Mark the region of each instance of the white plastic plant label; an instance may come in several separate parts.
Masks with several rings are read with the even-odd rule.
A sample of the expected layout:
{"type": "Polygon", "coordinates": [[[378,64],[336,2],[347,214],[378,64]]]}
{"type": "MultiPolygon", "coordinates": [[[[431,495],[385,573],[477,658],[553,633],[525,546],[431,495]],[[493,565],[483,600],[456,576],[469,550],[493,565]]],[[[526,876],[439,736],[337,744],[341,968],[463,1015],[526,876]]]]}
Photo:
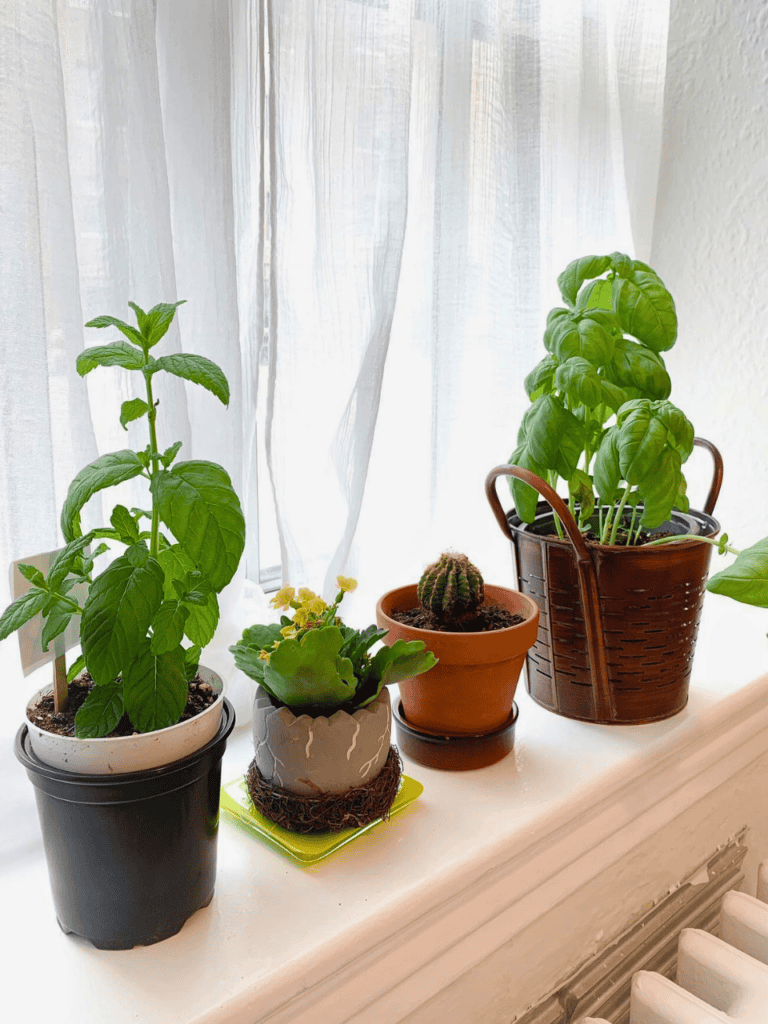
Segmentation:
{"type": "MultiPolygon", "coordinates": [[[[73,616],[66,630],[52,641],[47,652],[42,652],[42,641],[43,618],[39,613],[19,628],[17,632],[20,648],[22,669],[25,676],[60,657],[67,651],[80,644],[79,630],[80,624],[80,615],[73,616]]],[[[10,577],[12,597],[15,601],[33,586],[18,570],[19,563],[32,565],[46,575],[59,550],[55,550],[24,558],[12,563],[10,569],[10,577]]],[[[79,584],[72,589],[71,594],[82,607],[87,595],[87,585],[79,584]]]]}

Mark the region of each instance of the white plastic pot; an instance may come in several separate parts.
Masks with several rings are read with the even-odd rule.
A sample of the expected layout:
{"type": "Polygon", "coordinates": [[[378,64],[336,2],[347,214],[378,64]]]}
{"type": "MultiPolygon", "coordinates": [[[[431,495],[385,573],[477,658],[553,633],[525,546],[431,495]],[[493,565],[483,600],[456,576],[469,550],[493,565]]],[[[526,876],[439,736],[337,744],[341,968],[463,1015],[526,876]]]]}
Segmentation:
{"type": "MultiPolygon", "coordinates": [[[[161,767],[190,756],[213,739],[219,730],[222,716],[224,685],[220,675],[200,665],[198,674],[202,681],[209,683],[219,698],[202,713],[188,720],[157,731],[122,737],[90,739],[81,739],[53,734],[38,727],[27,718],[30,743],[33,753],[47,765],[66,771],[88,774],[120,774],[161,767]]],[[[46,687],[36,693],[27,706],[28,711],[43,694],[50,691],[51,687],[46,687]]]]}

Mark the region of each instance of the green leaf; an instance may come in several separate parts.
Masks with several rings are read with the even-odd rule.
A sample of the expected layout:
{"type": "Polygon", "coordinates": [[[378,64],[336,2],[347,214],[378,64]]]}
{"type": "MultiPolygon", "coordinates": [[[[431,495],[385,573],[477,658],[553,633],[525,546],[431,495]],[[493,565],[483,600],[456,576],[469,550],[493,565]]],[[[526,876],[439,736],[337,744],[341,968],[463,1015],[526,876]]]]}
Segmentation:
{"type": "Polygon", "coordinates": [[[83,551],[90,544],[92,537],[91,533],[79,537],[69,543],[57,554],[48,571],[48,583],[51,589],[55,591],[59,589],[66,578],[73,571],[79,572],[83,570],[83,551]]]}
{"type": "Polygon", "coordinates": [[[136,656],[162,600],[163,588],[163,572],[158,562],[147,555],[145,564],[141,565],[142,556],[137,549],[143,545],[136,545],[114,561],[92,583],[83,611],[81,623],[81,641],[88,668],[96,684],[111,682],[136,656]]]}
{"type": "Polygon", "coordinates": [[[131,544],[138,542],[139,538],[139,531],[136,522],[126,507],[121,505],[116,505],[113,511],[110,520],[113,526],[120,536],[120,540],[124,543],[131,544]]]}
{"type": "Polygon", "coordinates": [[[553,379],[559,364],[553,356],[547,355],[527,376],[524,383],[527,394],[532,401],[541,396],[550,393],[553,389],[553,379]]]}
{"type": "Polygon", "coordinates": [[[48,584],[44,575],[39,569],[31,565],[22,563],[17,563],[18,570],[23,577],[34,585],[44,590],[49,590],[48,584]]]}
{"type": "Polygon", "coordinates": [[[674,345],[677,335],[677,319],[674,300],[656,274],[641,270],[632,270],[632,278],[616,277],[613,282],[613,305],[625,331],[656,353],[668,350],[674,345]]]}
{"type": "MultiPolygon", "coordinates": [[[[186,577],[195,570],[195,565],[179,545],[173,545],[158,553],[158,560],[163,570],[165,579],[164,586],[164,601],[173,601],[187,593],[186,577]],[[182,585],[181,594],[176,587],[176,582],[182,585]]],[[[185,633],[193,644],[204,647],[213,639],[219,619],[219,608],[216,593],[212,591],[205,596],[204,603],[188,607],[189,614],[184,627],[185,633]]]]}
{"type": "Polygon", "coordinates": [[[148,347],[152,347],[158,343],[167,332],[174,318],[178,306],[184,304],[187,300],[180,300],[174,303],[160,303],[153,307],[147,314],[146,326],[148,347]]]}
{"type": "Polygon", "coordinates": [[[236,667],[252,679],[263,685],[264,683],[264,670],[266,665],[265,661],[259,658],[259,652],[256,648],[239,644],[229,646],[229,650],[234,656],[236,667]]]}
{"type": "Polygon", "coordinates": [[[123,691],[123,684],[120,680],[115,682],[94,686],[75,716],[75,735],[81,739],[105,737],[114,730],[124,714],[123,691]]]}
{"type": "Polygon", "coordinates": [[[608,429],[604,435],[596,455],[593,471],[593,478],[595,490],[604,504],[612,504],[616,497],[622,477],[616,440],[618,430],[615,426],[608,429]]]}
{"type": "Polygon", "coordinates": [[[589,409],[594,409],[603,402],[603,382],[591,363],[580,357],[576,356],[568,359],[557,367],[554,377],[554,386],[556,390],[564,392],[575,404],[583,404],[589,409]]]}
{"type": "Polygon", "coordinates": [[[146,329],[147,321],[147,314],[135,303],[129,300],[128,306],[133,309],[142,337],[146,339],[147,335],[146,329]]]}
{"type": "Polygon", "coordinates": [[[41,642],[42,650],[47,653],[50,642],[65,631],[74,613],[71,608],[61,603],[56,603],[45,618],[42,633],[41,642]]]}
{"type": "Polygon", "coordinates": [[[70,666],[67,672],[66,680],[68,684],[72,683],[86,667],[85,657],[81,654],[70,666]]]}
{"type": "MultiPolygon", "coordinates": [[[[424,673],[433,667],[438,660],[432,652],[426,651],[426,644],[421,641],[411,641],[397,640],[390,646],[383,646],[372,659],[369,674],[381,680],[381,686],[394,684],[424,673]]],[[[369,700],[375,699],[376,694],[369,700]]]]}
{"type": "Polygon", "coordinates": [[[164,468],[168,468],[174,460],[179,451],[182,446],[182,442],[179,441],[170,446],[161,456],[161,462],[164,468]]]}
{"type": "Polygon", "coordinates": [[[638,389],[644,397],[651,399],[666,399],[671,391],[671,381],[662,358],[645,346],[627,339],[623,339],[616,344],[611,362],[607,368],[607,372],[612,381],[622,387],[632,387],[638,389]]]}
{"type": "Polygon", "coordinates": [[[650,529],[657,527],[669,519],[672,509],[677,502],[680,490],[681,470],[681,460],[679,452],[675,448],[667,447],[656,461],[653,472],[644,477],[638,486],[643,502],[643,514],[641,518],[641,525],[650,529]]]}
{"type": "Polygon", "coordinates": [[[598,277],[611,267],[610,256],[585,256],[571,262],[558,278],[558,285],[565,302],[572,306],[576,303],[577,295],[581,286],[585,280],[598,277]]]}
{"type": "Polygon", "coordinates": [[[150,650],[153,655],[158,655],[169,652],[180,645],[184,635],[186,619],[189,615],[189,610],[182,605],[175,601],[165,601],[159,608],[152,622],[153,635],[150,644],[150,650]]]}
{"type": "Polygon", "coordinates": [[[97,492],[107,487],[123,482],[140,474],[144,468],[138,454],[128,449],[104,455],[82,469],[76,476],[70,485],[61,514],[61,529],[66,541],[71,542],[81,535],[80,511],[89,499],[97,492]]]}
{"type": "Polygon", "coordinates": [[[183,353],[164,356],[158,359],[152,367],[153,373],[163,369],[179,377],[201,385],[214,394],[225,406],[229,404],[230,395],[228,382],[222,370],[213,361],[201,356],[183,353]]]}
{"type": "Polygon", "coordinates": [[[76,363],[76,368],[79,375],[84,376],[99,366],[119,366],[131,370],[139,370],[144,364],[143,354],[135,348],[123,341],[117,341],[111,344],[103,346],[97,346],[86,349],[77,356],[76,363]]]}
{"type": "Polygon", "coordinates": [[[185,552],[218,592],[228,584],[234,575],[243,552],[245,540],[245,524],[238,498],[225,471],[219,466],[209,462],[196,461],[176,464],[171,470],[158,472],[153,478],[151,488],[161,519],[174,535],[185,552]]]}
{"type": "Polygon", "coordinates": [[[137,398],[123,402],[121,408],[120,423],[127,432],[127,424],[132,421],[139,419],[147,413],[149,407],[146,402],[137,398]]]}
{"type": "Polygon", "coordinates": [[[692,452],[695,431],[693,426],[681,410],[668,401],[653,402],[653,413],[662,421],[669,431],[672,444],[679,452],[684,463],[692,452]]]}
{"type": "Polygon", "coordinates": [[[577,310],[598,308],[608,310],[612,310],[612,286],[611,281],[604,279],[598,279],[585,286],[579,293],[576,303],[577,310]]]}
{"type": "Polygon", "coordinates": [[[726,596],[740,602],[768,609],[768,538],[764,538],[739,553],[734,563],[729,567],[710,577],[706,585],[708,591],[726,596]]]}
{"type": "Polygon", "coordinates": [[[338,626],[327,626],[310,630],[300,640],[283,640],[265,665],[264,679],[269,691],[290,706],[303,706],[332,707],[349,702],[354,696],[356,685],[350,660],[338,657],[344,640],[338,626]]]}
{"type": "Polygon", "coordinates": [[[149,732],[176,724],[181,717],[188,699],[188,687],[185,670],[184,651],[180,646],[168,652],[156,656],[151,653],[148,645],[144,645],[138,655],[125,669],[123,677],[125,708],[135,729],[141,732],[149,732]]]}
{"type": "Polygon", "coordinates": [[[551,319],[544,334],[544,344],[548,351],[561,363],[574,356],[581,356],[597,368],[611,361],[615,345],[616,335],[611,316],[603,316],[605,310],[591,309],[573,314],[563,310],[563,314],[551,319]]]}
{"type": "Polygon", "coordinates": [[[285,628],[277,624],[270,624],[264,625],[258,624],[247,628],[244,632],[239,644],[253,648],[259,651],[271,646],[274,642],[282,640],[281,628],[285,628]]]}
{"type": "Polygon", "coordinates": [[[34,588],[28,591],[6,608],[0,619],[0,641],[5,639],[40,612],[50,599],[50,594],[46,591],[34,588]]]}
{"type": "Polygon", "coordinates": [[[130,325],[119,319],[109,316],[104,315],[96,318],[86,323],[85,327],[102,328],[112,326],[117,327],[126,338],[139,348],[143,349],[145,342],[140,332],[130,325]]]}
{"type": "Polygon", "coordinates": [[[579,519],[582,524],[591,517],[595,507],[595,497],[590,476],[583,470],[577,469],[568,481],[569,494],[579,503],[579,519]]]}
{"type": "Polygon", "coordinates": [[[197,675],[199,668],[199,663],[202,651],[200,646],[192,646],[184,651],[184,666],[185,676],[187,683],[193,682],[197,675]]]}
{"type": "Polygon", "coordinates": [[[566,480],[570,478],[576,468],[584,446],[584,425],[574,414],[567,410],[559,397],[548,395],[537,399],[528,409],[524,415],[518,442],[524,445],[530,460],[541,468],[552,470],[566,480]]]}
{"type": "MultiPolygon", "coordinates": [[[[514,478],[508,477],[509,484],[513,499],[515,510],[517,514],[523,522],[532,523],[535,518],[537,504],[539,500],[539,494],[533,487],[514,478]]],[[[514,451],[507,463],[526,469],[540,477],[546,480],[546,469],[538,464],[531,456],[524,443],[514,451]]]]}

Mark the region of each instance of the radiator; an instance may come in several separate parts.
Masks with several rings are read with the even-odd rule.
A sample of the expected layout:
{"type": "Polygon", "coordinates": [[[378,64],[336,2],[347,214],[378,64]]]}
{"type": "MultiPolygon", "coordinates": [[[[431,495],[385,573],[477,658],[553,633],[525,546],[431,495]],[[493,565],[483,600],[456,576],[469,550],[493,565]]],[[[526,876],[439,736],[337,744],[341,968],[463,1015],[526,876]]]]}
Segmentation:
{"type": "MultiPolygon", "coordinates": [[[[629,1024],[768,1024],[768,860],[759,865],[757,899],[738,891],[730,891],[723,897],[721,917],[721,938],[696,928],[686,928],[681,933],[678,946],[676,984],[657,972],[637,971],[632,980],[629,1024]]],[[[590,1017],[581,1019],[581,1024],[611,1024],[603,1018],[590,1017]]]]}

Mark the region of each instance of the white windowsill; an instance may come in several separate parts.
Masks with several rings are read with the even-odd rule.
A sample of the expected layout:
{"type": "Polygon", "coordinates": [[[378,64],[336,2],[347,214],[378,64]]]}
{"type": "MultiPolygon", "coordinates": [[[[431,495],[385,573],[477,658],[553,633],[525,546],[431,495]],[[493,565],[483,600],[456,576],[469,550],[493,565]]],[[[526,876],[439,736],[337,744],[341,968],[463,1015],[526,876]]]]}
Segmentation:
{"type": "MultiPolygon", "coordinates": [[[[667,723],[630,728],[595,726],[559,718],[532,704],[521,684],[517,697],[520,712],[514,753],[492,768],[466,773],[440,773],[406,761],[406,772],[424,783],[424,793],[412,807],[312,868],[302,868],[221,818],[216,894],[210,907],[198,913],[178,935],[157,946],[105,953],[60,932],[56,924],[41,850],[0,868],[0,898],[12,943],[5,955],[4,1005],[20,1012],[25,1004],[33,1008],[29,1020],[139,1022],[143,1024],[255,1024],[261,1022],[381,1024],[400,1020],[573,891],[768,748],[768,675],[756,678],[768,668],[767,613],[710,596],[706,601],[689,707],[667,723]],[[728,648],[734,637],[740,646],[733,655],[728,648]]],[[[244,772],[252,754],[249,729],[237,730],[225,756],[224,781],[244,772]]]]}

